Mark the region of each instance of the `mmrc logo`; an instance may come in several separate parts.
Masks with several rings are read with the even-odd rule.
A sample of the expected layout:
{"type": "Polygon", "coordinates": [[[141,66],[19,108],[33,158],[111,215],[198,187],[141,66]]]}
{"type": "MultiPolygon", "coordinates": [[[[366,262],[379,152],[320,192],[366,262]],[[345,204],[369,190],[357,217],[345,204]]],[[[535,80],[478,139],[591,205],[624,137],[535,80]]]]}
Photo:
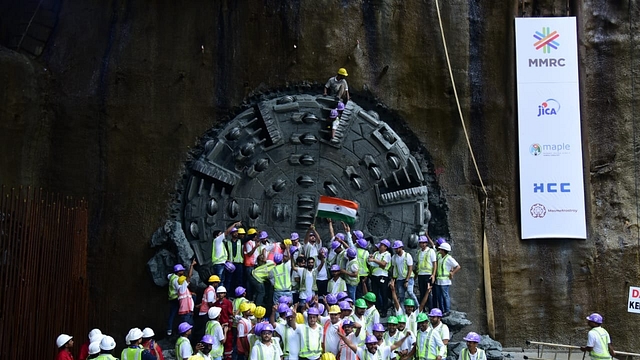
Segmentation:
{"type": "Polygon", "coordinates": [[[536,31],[533,36],[537,40],[534,44],[535,50],[543,49],[543,53],[548,54],[546,53],[551,53],[551,49],[557,50],[560,44],[555,40],[560,37],[557,31],[550,32],[550,27],[543,27],[541,33],[540,31],[536,31]]]}
{"type": "Polygon", "coordinates": [[[548,115],[557,115],[560,109],[560,104],[557,100],[553,99],[549,98],[551,99],[548,99],[538,106],[538,117],[548,115]]]}

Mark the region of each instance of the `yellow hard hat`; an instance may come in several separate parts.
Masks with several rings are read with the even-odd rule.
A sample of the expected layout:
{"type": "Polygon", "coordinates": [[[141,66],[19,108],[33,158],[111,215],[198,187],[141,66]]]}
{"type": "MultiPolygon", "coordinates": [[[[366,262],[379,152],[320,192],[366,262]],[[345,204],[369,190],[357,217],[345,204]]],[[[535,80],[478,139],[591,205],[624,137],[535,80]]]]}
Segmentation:
{"type": "Polygon", "coordinates": [[[296,318],[296,323],[299,324],[304,324],[305,320],[304,321],[304,317],[302,313],[297,313],[296,318]]]}
{"type": "Polygon", "coordinates": [[[250,303],[248,302],[244,302],[240,304],[239,309],[240,312],[243,313],[250,310],[251,308],[250,303]]]}
{"type": "Polygon", "coordinates": [[[244,228],[241,227],[237,229],[238,234],[246,234],[246,232],[244,228]]]}
{"type": "Polygon", "coordinates": [[[287,239],[289,238],[283,240],[283,242],[284,244],[289,246],[293,244],[292,243],[291,239],[287,239]]]}
{"type": "Polygon", "coordinates": [[[261,306],[257,306],[254,311],[253,314],[254,312],[255,317],[259,319],[264,317],[266,314],[266,310],[265,308],[261,306]]]}
{"type": "Polygon", "coordinates": [[[341,312],[340,307],[337,305],[331,305],[329,309],[329,314],[340,314],[341,312]]]}
{"type": "Polygon", "coordinates": [[[180,276],[178,279],[179,286],[180,285],[182,285],[186,280],[187,279],[186,276],[180,276]]]}
{"type": "Polygon", "coordinates": [[[321,360],[336,360],[336,358],[334,354],[329,352],[322,353],[321,360]]]}
{"type": "Polygon", "coordinates": [[[211,275],[208,280],[209,283],[216,282],[220,282],[221,280],[218,275],[211,275]]]}
{"type": "Polygon", "coordinates": [[[338,70],[338,74],[344,76],[348,76],[348,74],[345,68],[341,68],[338,70]]]}
{"type": "Polygon", "coordinates": [[[249,311],[253,314],[255,311],[257,307],[255,303],[251,303],[250,301],[249,306],[249,311]]]}
{"type": "Polygon", "coordinates": [[[251,228],[247,231],[247,235],[252,235],[257,233],[257,230],[255,228],[251,228]]]}

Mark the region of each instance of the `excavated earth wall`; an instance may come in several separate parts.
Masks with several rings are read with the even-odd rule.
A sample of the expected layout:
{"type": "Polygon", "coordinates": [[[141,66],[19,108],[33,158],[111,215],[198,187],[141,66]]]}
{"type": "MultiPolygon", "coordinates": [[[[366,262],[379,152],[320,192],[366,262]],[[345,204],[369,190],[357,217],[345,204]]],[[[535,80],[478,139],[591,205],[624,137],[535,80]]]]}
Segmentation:
{"type": "MultiPolygon", "coordinates": [[[[91,205],[90,270],[93,315],[89,322],[109,333],[123,334],[132,326],[152,326],[160,334],[166,319],[166,289],[154,286],[144,264],[154,253],[148,242],[155,230],[164,225],[190,149],[207,130],[220,124],[250,93],[307,81],[322,83],[343,65],[349,72],[349,84],[354,93],[371,94],[399,115],[428,152],[446,207],[453,254],[463,266],[452,288],[453,308],[467,312],[476,332],[487,333],[481,259],[482,222],[479,185],[456,110],[433,1],[379,0],[274,0],[159,2],[124,0],[60,1],[57,24],[38,58],[1,48],[0,56],[0,184],[29,184],[71,195],[87,197],[91,205]]],[[[578,344],[584,343],[587,329],[584,317],[595,310],[602,313],[618,349],[638,352],[638,320],[626,312],[628,285],[640,285],[640,254],[637,181],[638,177],[635,78],[640,53],[637,48],[640,11],[637,1],[567,0],[497,1],[441,1],[442,14],[453,68],[470,137],[489,196],[486,226],[489,243],[497,339],[507,346],[523,346],[526,339],[578,344]],[[517,139],[515,97],[514,16],[578,16],[582,116],[588,232],[588,240],[523,241],[519,239],[517,139]]],[[[11,18],[22,12],[20,0],[2,7],[0,37],[6,47],[11,18]]]]}

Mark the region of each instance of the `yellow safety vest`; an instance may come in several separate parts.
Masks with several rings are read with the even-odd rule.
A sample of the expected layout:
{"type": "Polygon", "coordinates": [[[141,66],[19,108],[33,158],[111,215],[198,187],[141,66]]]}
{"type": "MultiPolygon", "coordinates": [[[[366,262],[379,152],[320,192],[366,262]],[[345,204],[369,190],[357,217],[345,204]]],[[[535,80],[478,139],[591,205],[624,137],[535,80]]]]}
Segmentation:
{"type": "Polygon", "coordinates": [[[142,351],[145,349],[140,349],[142,348],[135,346],[137,347],[129,347],[124,349],[121,354],[121,360],[141,360],[142,356],[142,351]]]}
{"type": "Polygon", "coordinates": [[[268,262],[255,268],[252,272],[252,276],[260,283],[262,283],[267,279],[270,272],[275,266],[275,264],[271,262],[268,262]]]}
{"type": "MultiPolygon", "coordinates": [[[[265,360],[264,357],[262,346],[257,346],[258,352],[258,359],[255,360],[265,360]]],[[[276,360],[276,353],[274,349],[273,356],[272,360],[276,360]]],[[[275,346],[273,340],[271,346],[275,346]]],[[[268,358],[267,360],[269,360],[268,358]]]]}
{"type": "Polygon", "coordinates": [[[182,359],[180,350],[182,346],[186,343],[187,344],[189,344],[189,340],[186,337],[180,336],[176,342],[175,348],[176,358],[177,359],[179,360],[182,359]]]}
{"type": "Polygon", "coordinates": [[[399,278],[401,277],[405,279],[405,280],[409,278],[413,277],[413,273],[409,274],[408,275],[408,271],[407,258],[408,254],[407,252],[403,252],[402,259],[403,257],[403,262],[402,269],[399,270],[397,266],[394,265],[393,276],[393,278],[399,278]]]}
{"type": "Polygon", "coordinates": [[[424,334],[421,330],[418,334],[417,341],[417,352],[416,350],[418,360],[429,359],[436,359],[438,354],[433,354],[429,351],[430,347],[430,344],[432,336],[433,328],[428,331],[426,335],[426,340],[423,338],[424,334]]]}
{"type": "Polygon", "coordinates": [[[243,258],[242,247],[241,240],[239,239],[235,241],[235,242],[231,240],[226,242],[226,249],[228,256],[228,260],[234,263],[243,263],[244,259],[243,258]],[[236,255],[234,258],[233,254],[233,250],[232,246],[235,244],[236,246],[236,255]]]}
{"type": "MultiPolygon", "coordinates": [[[[350,285],[358,285],[359,281],[359,280],[358,276],[354,277],[347,275],[345,275],[345,282],[350,285]]],[[[351,267],[354,263],[358,264],[358,259],[356,258],[347,262],[346,268],[350,273],[351,271],[351,267]]]]}
{"type": "Polygon", "coordinates": [[[291,276],[289,272],[285,267],[286,263],[282,263],[277,265],[273,268],[274,286],[274,291],[291,291],[291,276]]]}
{"type": "Polygon", "coordinates": [[[288,333],[290,329],[290,327],[286,325],[284,327],[284,333],[283,338],[281,344],[284,356],[288,356],[289,354],[288,346],[287,345],[288,333]]]}
{"type": "MultiPolygon", "coordinates": [[[[211,320],[206,323],[206,327],[205,334],[208,335],[215,336],[216,327],[217,328],[221,328],[221,326],[219,322],[214,320],[211,320]]],[[[221,357],[224,351],[224,347],[223,345],[220,341],[219,344],[217,348],[212,348],[211,353],[212,358],[221,357]]]]}
{"type": "Polygon", "coordinates": [[[450,278],[450,273],[448,269],[446,268],[445,263],[446,265],[446,260],[450,255],[448,254],[443,257],[438,257],[437,266],[438,266],[436,279],[439,280],[449,280],[450,278]]]}
{"type": "MultiPolygon", "coordinates": [[[[374,276],[382,276],[384,275],[383,271],[388,271],[391,266],[391,261],[388,261],[386,266],[383,268],[378,265],[374,266],[371,274],[374,276]]],[[[373,258],[381,262],[385,255],[379,252],[375,252],[373,256],[373,258]]]]}
{"type": "Polygon", "coordinates": [[[318,331],[318,336],[317,347],[312,349],[309,348],[310,330],[308,326],[305,326],[304,332],[302,340],[302,347],[299,353],[299,358],[309,358],[314,359],[319,358],[322,353],[322,331],[318,331]]]}
{"type": "MultiPolygon", "coordinates": [[[[308,270],[306,268],[303,272],[299,286],[299,291],[302,292],[306,291],[306,275],[308,270]]],[[[317,291],[316,279],[317,275],[316,272],[312,272],[313,280],[312,291],[317,291]]]]}
{"type": "Polygon", "coordinates": [[[170,275],[169,280],[169,285],[168,296],[169,300],[174,300],[178,298],[178,294],[177,290],[173,285],[174,281],[175,281],[179,278],[177,274],[174,273],[170,275]]]}
{"type": "Polygon", "coordinates": [[[369,274],[368,263],[368,251],[364,249],[360,248],[357,248],[357,257],[359,268],[359,276],[368,276],[369,274]]]}
{"type": "Polygon", "coordinates": [[[427,248],[427,249],[418,253],[418,260],[417,273],[420,274],[420,272],[424,272],[429,275],[433,274],[433,264],[430,260],[431,256],[431,252],[435,251],[431,248],[427,248]]]}
{"type": "Polygon", "coordinates": [[[212,264],[220,264],[225,262],[227,258],[227,252],[225,246],[222,247],[222,253],[220,254],[216,254],[216,250],[215,241],[214,239],[212,246],[212,264]]]}
{"type": "Polygon", "coordinates": [[[99,360],[118,360],[118,359],[114,357],[110,354],[101,354],[94,359],[99,360]]]}
{"type": "Polygon", "coordinates": [[[590,331],[595,331],[598,336],[598,340],[600,343],[603,352],[597,353],[592,350],[589,354],[592,359],[596,359],[600,360],[605,359],[610,359],[612,358],[608,350],[608,344],[607,340],[608,336],[608,332],[604,329],[600,327],[595,327],[590,331]]]}
{"type": "MultiPolygon", "coordinates": [[[[470,354],[468,348],[463,348],[461,352],[461,360],[471,360],[470,354]]],[[[486,355],[484,350],[477,348],[477,355],[476,360],[486,360],[486,355]]]]}

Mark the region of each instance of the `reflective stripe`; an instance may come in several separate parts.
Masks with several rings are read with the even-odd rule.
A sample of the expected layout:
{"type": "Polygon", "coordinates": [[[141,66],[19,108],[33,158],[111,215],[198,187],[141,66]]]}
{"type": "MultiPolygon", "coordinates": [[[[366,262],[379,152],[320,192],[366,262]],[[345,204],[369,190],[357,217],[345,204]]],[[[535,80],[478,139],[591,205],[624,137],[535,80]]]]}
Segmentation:
{"type": "MultiPolygon", "coordinates": [[[[391,261],[388,261],[386,266],[383,268],[378,264],[373,268],[372,273],[373,276],[386,276],[388,275],[388,271],[391,266],[391,261]]],[[[375,260],[382,261],[384,257],[384,256],[385,255],[379,252],[375,252],[373,256],[375,260]]]]}
{"type": "MultiPolygon", "coordinates": [[[[263,347],[262,345],[258,345],[257,347],[258,351],[258,359],[256,360],[264,360],[264,356],[262,347],[263,347]]],[[[276,358],[276,352],[274,349],[273,354],[273,358],[271,359],[275,360],[276,358]]],[[[272,346],[274,346],[273,341],[271,345],[272,346]]]]}
{"type": "Polygon", "coordinates": [[[180,336],[176,342],[175,351],[176,355],[176,359],[182,359],[180,354],[181,354],[180,350],[183,345],[184,344],[189,342],[190,341],[186,338],[182,336],[180,336]]]}
{"type": "MultiPolygon", "coordinates": [[[[471,357],[468,348],[463,348],[461,352],[461,360],[471,360],[471,357]]],[[[477,348],[477,355],[476,360],[486,360],[486,355],[484,350],[477,348]]]]}
{"type": "MultiPolygon", "coordinates": [[[[350,285],[358,285],[359,281],[359,277],[358,276],[354,277],[347,275],[345,277],[345,282],[350,285]]],[[[357,265],[358,261],[357,258],[349,261],[346,266],[347,271],[351,272],[351,267],[353,263],[356,263],[357,265]]]]}
{"type": "Polygon", "coordinates": [[[428,248],[424,251],[420,251],[418,254],[418,275],[422,272],[424,272],[423,276],[424,275],[433,273],[433,264],[430,260],[431,256],[431,252],[435,251],[434,250],[430,248],[428,248]]]}
{"type": "Polygon", "coordinates": [[[169,280],[169,285],[168,296],[169,300],[174,300],[178,298],[178,292],[176,288],[173,285],[177,280],[179,278],[177,274],[176,275],[175,273],[170,275],[169,280]]]}
{"type": "Polygon", "coordinates": [[[610,359],[612,358],[608,350],[608,343],[607,341],[608,335],[607,331],[600,327],[596,327],[591,330],[596,332],[598,336],[598,340],[602,349],[602,352],[598,353],[591,351],[589,354],[592,359],[610,359]]]}
{"type": "Polygon", "coordinates": [[[433,329],[430,329],[427,334],[427,339],[420,341],[421,338],[424,332],[420,331],[417,341],[417,349],[416,353],[418,359],[434,359],[438,356],[429,352],[431,339],[432,335],[433,329]]]}
{"type": "MultiPolygon", "coordinates": [[[[209,307],[207,300],[207,294],[213,291],[215,295],[215,290],[212,286],[207,286],[207,287],[203,293],[200,310],[199,313],[206,314],[208,313],[209,307]]],[[[214,302],[216,296],[214,295],[214,302]]]]}
{"type": "Polygon", "coordinates": [[[243,263],[244,260],[243,257],[241,241],[239,239],[234,242],[235,241],[227,241],[225,245],[226,245],[227,257],[228,260],[234,263],[243,263]],[[236,246],[236,255],[234,258],[233,254],[233,250],[232,246],[235,244],[236,246]]]}
{"type": "MultiPolygon", "coordinates": [[[[215,337],[215,334],[216,328],[221,328],[220,322],[213,320],[206,322],[206,327],[205,334],[215,337]]],[[[217,348],[212,348],[211,353],[211,354],[213,358],[222,356],[224,349],[222,342],[218,341],[219,344],[217,348]]]]}
{"type": "Polygon", "coordinates": [[[445,267],[446,260],[450,255],[448,254],[443,257],[439,257],[438,259],[437,266],[438,266],[437,273],[437,280],[449,280],[450,278],[450,274],[449,270],[445,267]]]}
{"type": "Polygon", "coordinates": [[[357,252],[357,257],[359,268],[359,273],[358,271],[359,276],[368,276],[369,274],[368,263],[367,265],[368,259],[368,255],[367,257],[368,251],[366,250],[358,247],[357,252]]]}
{"type": "Polygon", "coordinates": [[[288,336],[289,326],[284,325],[284,334],[282,344],[283,355],[286,356],[290,355],[289,354],[288,345],[287,347],[288,336]]]}
{"type": "MultiPolygon", "coordinates": [[[[307,269],[304,269],[299,286],[299,291],[302,292],[306,291],[306,275],[308,271],[307,269]]],[[[312,291],[317,291],[317,287],[316,282],[317,274],[313,271],[312,270],[313,283],[312,287],[312,291]]]]}
{"type": "Polygon", "coordinates": [[[222,246],[222,253],[217,255],[216,251],[216,247],[215,240],[214,238],[212,249],[212,264],[220,264],[224,263],[227,258],[227,254],[225,246],[222,246]]]}
{"type": "Polygon", "coordinates": [[[291,277],[285,266],[287,264],[283,263],[278,265],[273,268],[274,286],[274,290],[279,291],[291,291],[291,277]]]}
{"type": "Polygon", "coordinates": [[[263,283],[266,278],[267,278],[270,271],[274,268],[275,264],[271,262],[268,262],[264,264],[257,267],[252,271],[252,275],[259,283],[263,283]]]}
{"type": "Polygon", "coordinates": [[[118,360],[118,359],[114,357],[110,354],[101,354],[94,359],[99,360],[118,360]]]}
{"type": "MultiPolygon", "coordinates": [[[[444,339],[443,335],[444,325],[445,327],[444,323],[441,322],[434,330],[436,330],[442,341],[444,339]]],[[[448,353],[448,350],[447,345],[444,345],[444,349],[445,355],[442,357],[446,357],[448,353]]],[[[439,355],[441,348],[442,347],[437,346],[436,349],[439,355]]],[[[432,327],[431,323],[430,326],[432,327]]]]}
{"type": "Polygon", "coordinates": [[[130,348],[126,348],[122,351],[121,356],[122,360],[141,360],[142,356],[142,352],[144,349],[137,347],[128,347],[130,348]]]}
{"type": "Polygon", "coordinates": [[[309,326],[305,326],[305,331],[302,344],[303,345],[299,353],[299,358],[308,358],[315,359],[319,357],[322,353],[322,343],[321,338],[322,334],[318,334],[317,348],[313,349],[309,349],[309,326]]]}
{"type": "Polygon", "coordinates": [[[408,274],[407,256],[408,254],[407,252],[403,252],[403,264],[400,275],[398,272],[398,268],[394,264],[393,277],[395,278],[399,278],[406,279],[414,276],[412,275],[414,274],[408,274]]]}

